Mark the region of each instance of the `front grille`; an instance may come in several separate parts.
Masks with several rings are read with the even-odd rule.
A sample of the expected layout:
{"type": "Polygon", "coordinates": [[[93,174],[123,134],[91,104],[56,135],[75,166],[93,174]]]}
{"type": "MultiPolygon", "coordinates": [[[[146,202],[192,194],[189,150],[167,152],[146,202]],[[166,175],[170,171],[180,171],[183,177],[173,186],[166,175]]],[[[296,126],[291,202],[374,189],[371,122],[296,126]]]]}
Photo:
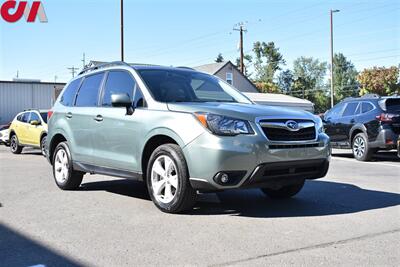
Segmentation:
{"type": "Polygon", "coordinates": [[[309,127],[301,129],[297,131],[291,131],[287,129],[282,128],[278,128],[262,127],[262,129],[268,140],[273,141],[302,141],[315,140],[316,136],[315,127],[309,127]]]}

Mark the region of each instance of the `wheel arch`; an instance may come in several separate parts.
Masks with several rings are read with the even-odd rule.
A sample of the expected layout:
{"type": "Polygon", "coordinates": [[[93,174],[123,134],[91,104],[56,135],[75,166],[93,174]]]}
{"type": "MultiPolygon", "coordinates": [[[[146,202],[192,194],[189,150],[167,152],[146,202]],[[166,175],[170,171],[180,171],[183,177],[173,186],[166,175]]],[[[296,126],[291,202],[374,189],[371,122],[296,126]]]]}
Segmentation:
{"type": "Polygon", "coordinates": [[[359,133],[362,133],[367,134],[367,130],[365,126],[362,124],[356,124],[351,128],[349,136],[349,142],[351,146],[353,141],[353,140],[355,136],[359,133]]]}
{"type": "Polygon", "coordinates": [[[170,143],[175,144],[181,147],[181,149],[184,145],[183,141],[181,140],[177,134],[172,131],[164,129],[165,130],[159,130],[152,133],[146,140],[142,149],[141,150],[141,166],[143,178],[144,181],[146,178],[146,174],[148,162],[152,153],[155,149],[161,145],[170,143]]]}
{"type": "Polygon", "coordinates": [[[61,133],[56,133],[51,139],[49,143],[48,149],[49,153],[49,155],[48,155],[50,163],[53,164],[53,154],[58,144],[62,142],[67,141],[67,140],[63,134],[61,133]]]}

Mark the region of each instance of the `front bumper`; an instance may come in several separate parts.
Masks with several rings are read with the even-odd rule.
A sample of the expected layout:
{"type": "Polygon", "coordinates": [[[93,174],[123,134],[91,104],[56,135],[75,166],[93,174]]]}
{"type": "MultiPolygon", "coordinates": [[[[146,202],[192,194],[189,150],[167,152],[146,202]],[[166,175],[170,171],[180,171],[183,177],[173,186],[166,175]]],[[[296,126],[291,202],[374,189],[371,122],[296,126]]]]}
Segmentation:
{"type": "Polygon", "coordinates": [[[186,146],[183,150],[187,162],[190,175],[190,183],[194,189],[208,191],[221,190],[233,188],[241,188],[275,186],[281,186],[296,179],[314,179],[324,177],[328,169],[331,151],[329,141],[329,137],[323,133],[319,134],[317,140],[295,144],[268,142],[264,136],[259,134],[251,135],[241,135],[233,137],[220,137],[208,133],[204,133],[186,146]],[[232,174],[234,180],[224,185],[220,183],[220,178],[223,173],[232,174]]]}

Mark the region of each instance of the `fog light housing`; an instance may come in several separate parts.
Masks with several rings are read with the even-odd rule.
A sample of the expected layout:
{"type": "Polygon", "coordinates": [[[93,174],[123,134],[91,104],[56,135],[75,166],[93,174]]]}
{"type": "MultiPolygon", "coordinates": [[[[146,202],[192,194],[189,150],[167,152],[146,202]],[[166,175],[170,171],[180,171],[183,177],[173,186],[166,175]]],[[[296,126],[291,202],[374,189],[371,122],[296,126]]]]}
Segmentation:
{"type": "Polygon", "coordinates": [[[224,186],[233,186],[238,184],[243,178],[246,174],[246,171],[221,171],[223,172],[219,172],[214,176],[213,180],[218,184],[224,186]]]}

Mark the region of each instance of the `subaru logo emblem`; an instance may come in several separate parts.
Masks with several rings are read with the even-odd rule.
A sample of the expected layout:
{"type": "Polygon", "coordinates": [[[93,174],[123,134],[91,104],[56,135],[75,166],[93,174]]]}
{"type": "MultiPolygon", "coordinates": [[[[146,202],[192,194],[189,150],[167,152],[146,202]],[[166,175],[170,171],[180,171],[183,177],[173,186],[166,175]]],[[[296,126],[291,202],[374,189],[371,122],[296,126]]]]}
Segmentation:
{"type": "Polygon", "coordinates": [[[299,126],[297,122],[292,120],[290,120],[286,122],[286,126],[289,130],[294,131],[295,131],[299,130],[299,126]]]}

